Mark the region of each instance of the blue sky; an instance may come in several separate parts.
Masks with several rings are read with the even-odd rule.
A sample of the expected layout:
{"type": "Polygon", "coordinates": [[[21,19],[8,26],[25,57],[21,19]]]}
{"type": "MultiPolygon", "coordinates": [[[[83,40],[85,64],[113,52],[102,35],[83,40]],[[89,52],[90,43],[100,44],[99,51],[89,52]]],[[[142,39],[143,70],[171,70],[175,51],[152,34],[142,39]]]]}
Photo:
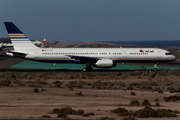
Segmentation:
{"type": "Polygon", "coordinates": [[[78,41],[107,41],[110,39],[117,41],[136,40],[180,40],[180,0],[0,0],[0,37],[8,37],[5,27],[3,22],[13,22],[17,26],[31,39],[37,39],[41,40],[46,37],[47,40],[78,41]]]}

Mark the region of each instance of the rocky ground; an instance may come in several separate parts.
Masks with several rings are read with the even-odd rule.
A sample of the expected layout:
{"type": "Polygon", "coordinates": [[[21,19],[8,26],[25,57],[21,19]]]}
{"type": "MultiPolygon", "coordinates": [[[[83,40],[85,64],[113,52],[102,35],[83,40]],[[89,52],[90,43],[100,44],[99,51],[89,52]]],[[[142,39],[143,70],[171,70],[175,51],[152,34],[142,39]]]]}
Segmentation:
{"type": "Polygon", "coordinates": [[[179,93],[180,91],[179,72],[175,71],[164,71],[163,72],[151,73],[148,75],[144,73],[118,73],[114,74],[84,73],[60,73],[56,74],[48,73],[39,73],[35,74],[31,73],[17,73],[15,74],[10,72],[4,73],[0,73],[1,80],[0,83],[0,118],[3,119],[47,119],[45,118],[57,119],[57,117],[67,119],[101,119],[105,117],[109,117],[109,119],[123,120],[127,119],[129,120],[133,119],[140,120],[148,119],[159,120],[176,120],[180,119],[180,98],[179,93]],[[160,116],[158,110],[163,110],[162,114],[160,116]],[[152,114],[147,115],[148,111],[152,114]],[[144,109],[147,105],[148,107],[144,109]],[[128,117],[131,116],[131,119],[128,117]]]}

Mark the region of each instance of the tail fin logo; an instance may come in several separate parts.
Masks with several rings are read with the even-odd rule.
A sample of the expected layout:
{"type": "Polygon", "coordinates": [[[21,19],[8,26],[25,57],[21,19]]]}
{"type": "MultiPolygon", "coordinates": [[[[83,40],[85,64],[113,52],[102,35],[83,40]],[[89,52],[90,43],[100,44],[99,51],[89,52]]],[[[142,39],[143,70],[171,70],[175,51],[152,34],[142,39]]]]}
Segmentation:
{"type": "Polygon", "coordinates": [[[13,39],[14,38],[27,38],[26,35],[25,36],[21,30],[18,29],[20,28],[18,28],[11,22],[6,22],[4,23],[7,29],[9,36],[9,37],[13,39]]]}
{"type": "Polygon", "coordinates": [[[39,48],[35,46],[29,39],[24,33],[23,35],[23,32],[11,22],[4,22],[5,25],[11,41],[15,50],[26,50],[33,49],[37,49],[39,48]]]}
{"type": "Polygon", "coordinates": [[[12,22],[4,22],[5,25],[8,32],[8,34],[23,34],[23,32],[16,27],[12,22]]]}

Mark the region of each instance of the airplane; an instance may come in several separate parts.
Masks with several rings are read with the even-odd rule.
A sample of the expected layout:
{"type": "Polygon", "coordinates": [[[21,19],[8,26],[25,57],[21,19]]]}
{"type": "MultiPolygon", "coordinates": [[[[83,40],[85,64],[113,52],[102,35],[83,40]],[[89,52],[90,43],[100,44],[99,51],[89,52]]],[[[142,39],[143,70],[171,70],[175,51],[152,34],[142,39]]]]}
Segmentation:
{"type": "Polygon", "coordinates": [[[175,61],[176,57],[166,50],[157,48],[104,48],[40,48],[34,45],[26,35],[18,28],[11,22],[4,22],[6,28],[14,48],[14,50],[10,50],[9,52],[6,52],[7,55],[37,61],[43,62],[58,63],[69,63],[86,64],[86,67],[81,70],[85,71],[89,71],[93,70],[92,65],[93,67],[106,68],[110,68],[115,67],[118,62],[168,62],[175,61]]]}
{"type": "Polygon", "coordinates": [[[10,43],[4,43],[2,42],[0,47],[12,47],[14,46],[10,43]]]}
{"type": "Polygon", "coordinates": [[[2,51],[3,45],[3,43],[0,44],[0,48],[2,51]]]}
{"type": "Polygon", "coordinates": [[[42,45],[43,43],[41,41],[37,40],[32,42],[34,43],[32,44],[38,45],[42,45]]]}
{"type": "Polygon", "coordinates": [[[10,43],[3,43],[3,41],[0,45],[0,50],[3,50],[3,48],[8,47],[12,47],[14,46],[10,43]]]}
{"type": "Polygon", "coordinates": [[[39,47],[45,48],[44,47],[46,42],[46,38],[45,37],[43,41],[38,40],[34,41],[32,41],[32,43],[39,47]]]}
{"type": "MultiPolygon", "coordinates": [[[[32,43],[38,46],[43,47],[44,47],[44,43],[46,43],[46,39],[45,37],[42,43],[40,40],[32,41],[32,43]]],[[[2,50],[2,48],[11,47],[13,47],[12,43],[3,43],[3,41],[0,45],[0,50],[2,50]]]]}
{"type": "Polygon", "coordinates": [[[47,39],[45,38],[44,37],[43,41],[38,40],[34,41],[31,41],[36,45],[44,45],[42,44],[46,43],[47,39]]]}

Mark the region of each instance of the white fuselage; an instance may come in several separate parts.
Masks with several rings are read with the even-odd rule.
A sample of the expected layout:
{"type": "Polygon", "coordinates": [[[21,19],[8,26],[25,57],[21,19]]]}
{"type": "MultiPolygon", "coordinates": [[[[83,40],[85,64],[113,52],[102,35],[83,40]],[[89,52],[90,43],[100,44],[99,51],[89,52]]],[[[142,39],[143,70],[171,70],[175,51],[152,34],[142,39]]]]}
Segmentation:
{"type": "Polygon", "coordinates": [[[168,61],[172,61],[176,60],[176,57],[172,55],[171,55],[169,51],[163,49],[153,48],[38,48],[40,49],[32,50],[20,51],[23,53],[28,53],[25,57],[25,58],[33,60],[36,60],[48,62],[67,62],[65,61],[72,62],[77,62],[79,61],[68,56],[79,56],[86,57],[103,58],[107,58],[117,62],[126,61],[168,61]]]}

